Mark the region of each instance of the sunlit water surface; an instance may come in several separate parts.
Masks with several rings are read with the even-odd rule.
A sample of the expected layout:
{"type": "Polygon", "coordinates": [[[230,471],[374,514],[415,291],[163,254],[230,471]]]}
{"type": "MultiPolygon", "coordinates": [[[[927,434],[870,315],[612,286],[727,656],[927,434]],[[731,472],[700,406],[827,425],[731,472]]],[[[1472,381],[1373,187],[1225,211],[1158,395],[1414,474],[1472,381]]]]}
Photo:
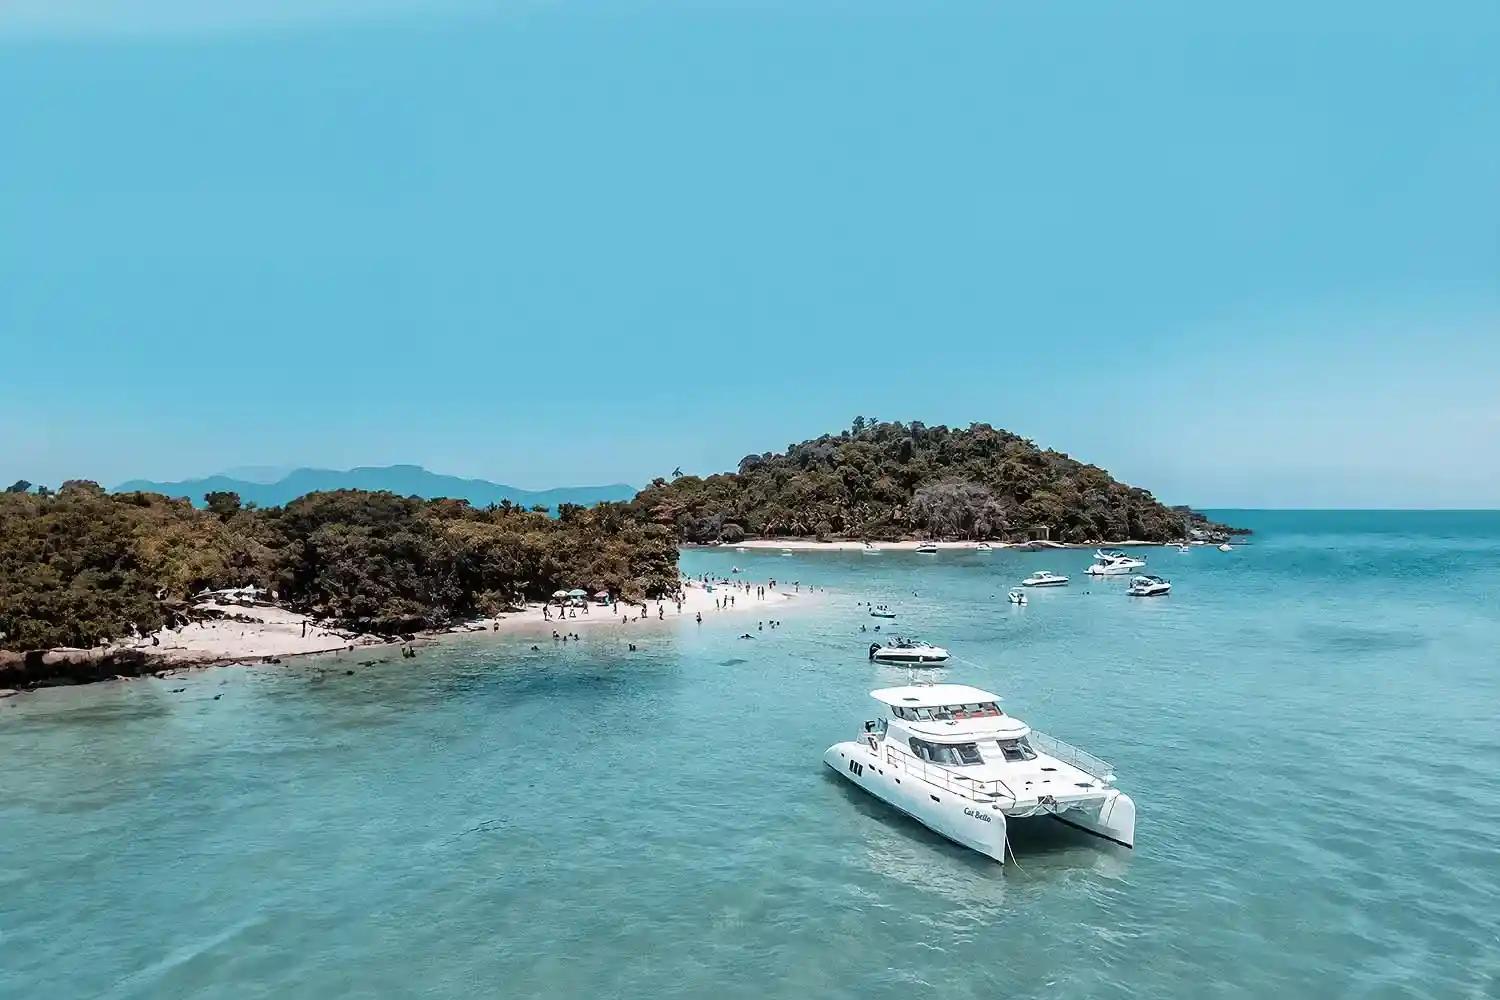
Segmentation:
{"type": "Polygon", "coordinates": [[[774,631],[756,631],[757,614],[588,632],[580,644],[460,637],[409,662],[372,654],[30,694],[0,704],[0,997],[826,997],[1497,996],[1500,984],[1500,514],[1239,513],[1259,533],[1236,551],[1150,549],[1150,567],[1175,583],[1168,599],[1129,600],[1122,581],[1086,582],[1086,552],[901,555],[687,551],[683,568],[799,581],[829,589],[774,631]],[[907,675],[867,663],[861,599],[898,605],[898,626],[950,646],[958,659],[942,676],[999,690],[1010,712],[1110,759],[1139,808],[1138,849],[1129,852],[1048,822],[1012,825],[1019,864],[1002,867],[943,840],[835,778],[820,755],[872,714],[866,691],[907,675]],[[1041,567],[1073,575],[1070,589],[1035,593],[1024,609],[1005,604],[1005,589],[1041,567]]]}

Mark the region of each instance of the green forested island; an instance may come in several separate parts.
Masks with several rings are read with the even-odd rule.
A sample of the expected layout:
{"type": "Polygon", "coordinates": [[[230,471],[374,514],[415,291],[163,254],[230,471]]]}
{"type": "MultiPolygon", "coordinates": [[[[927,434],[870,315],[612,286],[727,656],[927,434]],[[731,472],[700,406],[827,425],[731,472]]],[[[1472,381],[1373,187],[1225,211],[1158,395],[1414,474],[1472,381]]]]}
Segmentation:
{"type": "Polygon", "coordinates": [[[849,430],[788,446],[785,452],[745,456],[737,472],[654,480],[634,501],[657,523],[672,525],[687,542],[737,542],[748,535],[858,538],[884,540],[911,537],[1026,540],[1039,537],[1072,544],[1132,540],[1165,542],[1188,538],[1195,530],[1211,537],[1232,531],[1189,510],[1164,506],[1146,490],[1120,483],[1103,470],[983,423],[963,428],[855,419],[849,430]]]}
{"type": "Polygon", "coordinates": [[[253,585],[265,588],[285,607],[361,632],[392,636],[434,628],[576,587],[639,600],[676,590],[678,543],[736,542],[749,535],[891,539],[910,537],[1108,542],[1129,539],[1168,541],[1231,531],[1183,508],[1172,508],[1096,468],[982,423],[960,429],[856,419],[850,429],[742,460],[737,472],[656,480],[630,501],[525,509],[506,502],[479,508],[464,500],[408,497],[353,489],[311,493],[278,507],[255,507],[228,490],[207,493],[201,506],[149,492],[109,493],[91,481],[70,481],[55,492],[18,483],[0,496],[0,649],[20,651],[60,646],[88,647],[136,632],[149,633],[190,614],[193,595],[206,588],[253,585]]]}
{"type": "Polygon", "coordinates": [[[138,630],[144,633],[163,627],[202,588],[253,584],[274,591],[282,603],[322,619],[373,633],[396,634],[445,625],[468,614],[487,613],[521,600],[544,598],[560,587],[589,587],[641,599],[676,587],[677,539],[671,529],[645,522],[630,504],[562,505],[555,516],[506,504],[478,509],[463,501],[404,498],[390,493],[347,490],[310,494],[279,508],[246,508],[234,493],[210,493],[205,509],[152,493],[110,494],[93,482],[74,481],[47,495],[13,490],[0,497],[0,649],[24,650],[60,646],[84,647],[138,630]]]}

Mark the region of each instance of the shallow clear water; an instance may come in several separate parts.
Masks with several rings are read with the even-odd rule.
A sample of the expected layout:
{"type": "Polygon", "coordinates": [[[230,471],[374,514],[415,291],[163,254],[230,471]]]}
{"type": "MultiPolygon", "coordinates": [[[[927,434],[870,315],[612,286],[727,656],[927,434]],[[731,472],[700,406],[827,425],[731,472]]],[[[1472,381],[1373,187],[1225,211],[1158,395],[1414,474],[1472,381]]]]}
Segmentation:
{"type": "Polygon", "coordinates": [[[1500,980],[1500,513],[1242,513],[1225,515],[1259,532],[1236,551],[1150,549],[1150,568],[1174,581],[1168,599],[1128,600],[1122,581],[1085,582],[1086,552],[896,555],[687,552],[689,572],[730,569],[828,587],[819,605],[783,613],[784,628],[737,640],[755,615],[588,635],[577,647],[473,637],[365,668],[356,657],[43,692],[0,703],[0,997],[608,996],[946,997],[1497,996],[1500,980]],[[847,785],[821,764],[821,753],[872,714],[866,691],[907,675],[867,663],[859,599],[899,604],[899,627],[943,642],[960,658],[945,675],[1000,690],[1013,714],[1110,759],[1140,811],[1135,852],[1050,824],[1012,824],[1019,864],[1002,867],[946,842],[847,785]],[[1007,587],[1040,567],[1073,575],[1072,588],[1035,593],[1025,609],[1003,602],[1007,587]]]}

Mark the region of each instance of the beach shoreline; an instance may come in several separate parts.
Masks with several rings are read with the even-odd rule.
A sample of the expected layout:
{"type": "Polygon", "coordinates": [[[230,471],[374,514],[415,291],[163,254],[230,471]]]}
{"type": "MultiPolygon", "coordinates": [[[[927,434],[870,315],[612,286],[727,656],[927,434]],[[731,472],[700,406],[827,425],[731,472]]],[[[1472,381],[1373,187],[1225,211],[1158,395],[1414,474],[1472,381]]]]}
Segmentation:
{"type": "Polygon", "coordinates": [[[1051,549],[1066,550],[1082,550],[1100,548],[1170,546],[1184,543],[1131,540],[1103,543],[1064,543],[1052,541],[1008,542],[901,540],[868,542],[853,540],[819,541],[815,539],[800,538],[796,539],[752,539],[734,543],[725,543],[697,547],[743,550],[838,551],[862,551],[868,549],[883,551],[913,551],[919,546],[932,545],[940,550],[981,551],[979,545],[988,545],[990,550],[1017,550],[1021,551],[1051,549]]]}
{"type": "Polygon", "coordinates": [[[649,626],[695,620],[700,615],[705,626],[720,617],[749,618],[758,610],[764,619],[817,604],[822,593],[783,582],[708,582],[683,579],[680,611],[674,596],[612,607],[598,604],[562,609],[571,616],[560,617],[557,603],[529,602],[518,610],[470,620],[444,628],[414,633],[410,639],[355,633],[275,605],[225,605],[209,602],[197,606],[199,611],[222,616],[91,649],[53,649],[24,654],[0,654],[10,659],[0,664],[0,698],[40,689],[152,677],[160,679],[215,667],[279,664],[287,659],[365,651],[380,652],[395,647],[422,648],[459,636],[551,639],[552,633],[597,633],[613,626],[621,638],[647,634],[649,626]],[[767,587],[764,598],[755,597],[757,585],[767,587]]]}

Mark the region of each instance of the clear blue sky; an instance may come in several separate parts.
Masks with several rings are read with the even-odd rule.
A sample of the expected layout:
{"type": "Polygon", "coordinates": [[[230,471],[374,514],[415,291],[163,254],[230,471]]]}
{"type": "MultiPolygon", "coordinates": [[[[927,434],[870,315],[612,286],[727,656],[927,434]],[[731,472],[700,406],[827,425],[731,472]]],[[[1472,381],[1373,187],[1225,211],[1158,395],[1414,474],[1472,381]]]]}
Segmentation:
{"type": "Polygon", "coordinates": [[[179,478],[246,464],[341,466],[405,462],[527,486],[646,480],[675,466],[706,473],[868,415],[951,423],[985,420],[1097,463],[1171,501],[1214,506],[1500,506],[1500,6],[1495,3],[1163,3],[469,2],[465,0],[7,0],[0,24],[0,478],[179,478]]]}

